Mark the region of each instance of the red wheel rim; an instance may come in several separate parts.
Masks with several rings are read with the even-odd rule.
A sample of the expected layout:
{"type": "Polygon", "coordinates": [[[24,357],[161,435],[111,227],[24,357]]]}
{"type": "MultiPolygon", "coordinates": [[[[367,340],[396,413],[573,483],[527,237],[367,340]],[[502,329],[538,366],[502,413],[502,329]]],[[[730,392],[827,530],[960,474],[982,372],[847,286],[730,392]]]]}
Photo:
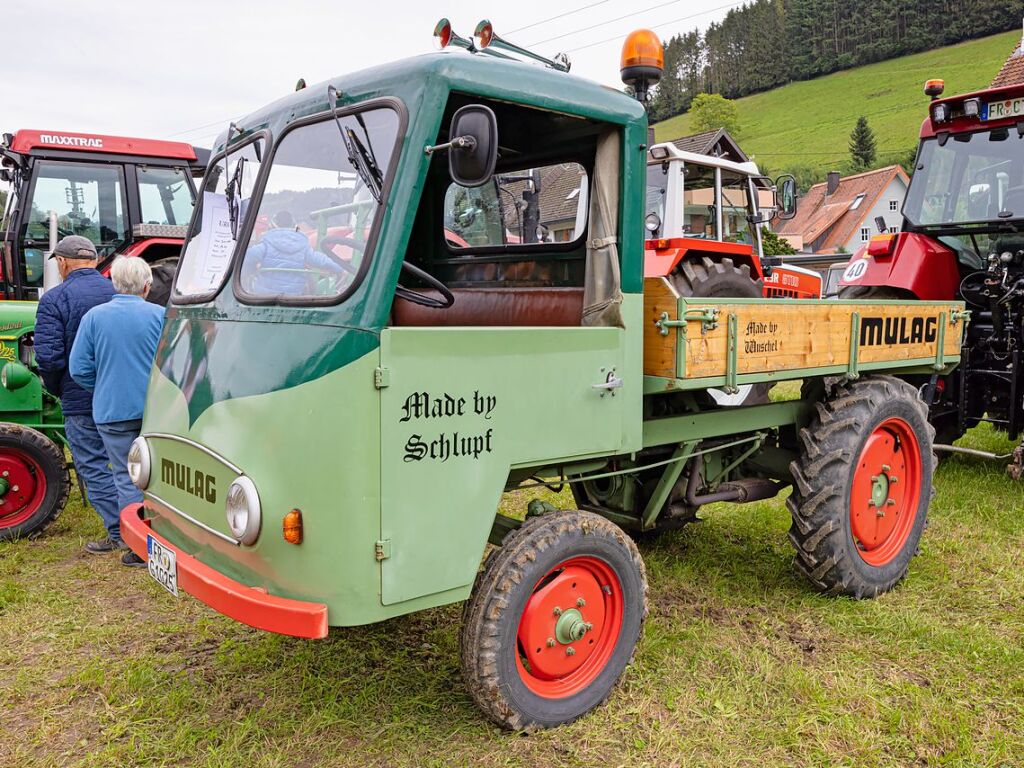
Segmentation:
{"type": "Polygon", "coordinates": [[[41,465],[28,455],[16,449],[0,448],[0,529],[15,527],[32,517],[42,504],[46,494],[46,479],[41,465]]]}
{"type": "Polygon", "coordinates": [[[872,566],[884,566],[896,558],[903,549],[914,526],[921,498],[922,461],[919,443],[913,430],[906,421],[893,417],[879,424],[868,438],[855,466],[851,495],[850,514],[851,530],[861,558],[872,566]]]}
{"type": "Polygon", "coordinates": [[[624,607],[621,584],[615,572],[607,563],[594,557],[585,556],[569,559],[549,571],[536,585],[523,611],[517,633],[518,649],[516,661],[520,677],[530,691],[545,698],[565,698],[583,691],[600,675],[611,658],[621,631],[624,607]]]}

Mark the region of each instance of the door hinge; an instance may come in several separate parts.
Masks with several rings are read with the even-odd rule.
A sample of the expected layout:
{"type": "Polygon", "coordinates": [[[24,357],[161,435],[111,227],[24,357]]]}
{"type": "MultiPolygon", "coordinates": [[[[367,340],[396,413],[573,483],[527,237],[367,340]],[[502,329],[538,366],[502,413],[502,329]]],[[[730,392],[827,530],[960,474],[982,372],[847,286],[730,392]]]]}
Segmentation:
{"type": "Polygon", "coordinates": [[[377,367],[374,372],[374,384],[377,389],[382,389],[390,385],[390,372],[388,368],[384,367],[377,367]]]}
{"type": "Polygon", "coordinates": [[[375,559],[379,562],[391,557],[391,540],[379,540],[375,542],[375,559]]]}

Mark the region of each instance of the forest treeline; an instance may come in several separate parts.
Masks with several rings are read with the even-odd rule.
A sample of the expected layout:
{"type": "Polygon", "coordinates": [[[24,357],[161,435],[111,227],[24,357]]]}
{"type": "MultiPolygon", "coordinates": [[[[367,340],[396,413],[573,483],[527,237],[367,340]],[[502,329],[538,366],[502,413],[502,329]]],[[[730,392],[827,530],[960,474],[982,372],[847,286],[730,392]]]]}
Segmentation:
{"type": "Polygon", "coordinates": [[[758,0],[729,11],[724,19],[709,26],[703,34],[697,30],[672,36],[665,44],[665,73],[651,104],[651,118],[659,121],[686,111],[695,96],[704,92],[735,98],[771,89],[794,80],[804,80],[841,70],[1010,30],[1021,24],[1021,5],[1001,0],[795,0],[758,0]]]}

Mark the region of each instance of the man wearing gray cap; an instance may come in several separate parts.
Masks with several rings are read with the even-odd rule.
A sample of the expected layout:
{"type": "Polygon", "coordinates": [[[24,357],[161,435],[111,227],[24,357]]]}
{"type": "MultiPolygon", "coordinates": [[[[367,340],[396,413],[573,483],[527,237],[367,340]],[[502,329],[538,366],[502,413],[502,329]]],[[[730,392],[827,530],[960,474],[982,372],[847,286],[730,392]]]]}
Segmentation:
{"type": "Polygon", "coordinates": [[[80,236],[67,236],[59,242],[50,257],[55,259],[63,282],[43,294],[38,304],[34,341],[35,356],[45,388],[52,394],[60,398],[65,421],[65,430],[78,475],[84,482],[90,502],[102,519],[107,531],[106,539],[87,543],[85,549],[92,553],[105,553],[126,548],[121,539],[116,487],[104,443],[92,416],[92,394],[74,381],[69,372],[69,359],[81,320],[89,310],[110,300],[115,292],[112,283],[97,271],[97,253],[92,241],[80,236]]]}

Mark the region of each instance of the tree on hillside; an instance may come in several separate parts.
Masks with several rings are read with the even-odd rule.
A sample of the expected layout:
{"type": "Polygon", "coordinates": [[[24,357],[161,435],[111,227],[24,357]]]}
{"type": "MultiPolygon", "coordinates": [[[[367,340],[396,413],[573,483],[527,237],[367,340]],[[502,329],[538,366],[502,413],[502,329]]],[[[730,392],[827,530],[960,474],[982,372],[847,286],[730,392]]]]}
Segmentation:
{"type": "Polygon", "coordinates": [[[876,142],[873,131],[868,124],[867,118],[862,115],[858,119],[855,127],[850,136],[849,147],[851,158],[851,166],[854,171],[860,171],[870,169],[876,160],[876,142]]]}
{"type": "Polygon", "coordinates": [[[690,110],[692,116],[691,125],[692,130],[696,133],[724,128],[735,137],[740,134],[740,126],[738,112],[735,103],[718,94],[701,93],[694,98],[690,110]]]}

